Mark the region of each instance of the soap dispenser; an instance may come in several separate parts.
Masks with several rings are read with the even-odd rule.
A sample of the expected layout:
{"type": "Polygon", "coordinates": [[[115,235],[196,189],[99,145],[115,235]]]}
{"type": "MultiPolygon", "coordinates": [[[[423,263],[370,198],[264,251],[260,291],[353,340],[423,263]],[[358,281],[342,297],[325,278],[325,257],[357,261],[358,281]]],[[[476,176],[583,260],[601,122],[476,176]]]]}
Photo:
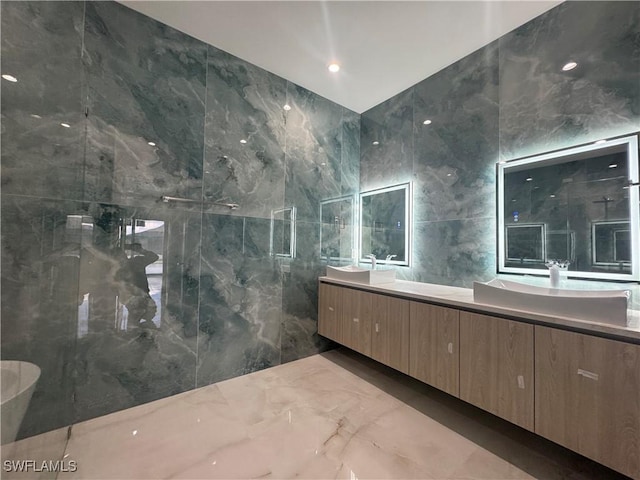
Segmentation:
{"type": "Polygon", "coordinates": [[[559,288],[560,284],[560,270],[566,270],[570,263],[569,261],[563,261],[549,260],[545,264],[549,270],[551,288],[559,288]]]}

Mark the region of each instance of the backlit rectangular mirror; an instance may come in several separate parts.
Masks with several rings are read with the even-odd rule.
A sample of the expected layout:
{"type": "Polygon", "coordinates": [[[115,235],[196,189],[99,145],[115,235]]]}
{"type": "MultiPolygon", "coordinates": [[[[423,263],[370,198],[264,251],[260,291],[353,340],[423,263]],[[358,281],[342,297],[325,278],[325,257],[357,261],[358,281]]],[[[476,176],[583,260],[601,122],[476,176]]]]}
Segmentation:
{"type": "Polygon", "coordinates": [[[638,166],[638,135],[631,135],[510,161],[498,165],[498,272],[548,275],[545,262],[551,260],[570,261],[567,276],[577,278],[640,281],[640,245],[638,166]]]}
{"type": "Polygon", "coordinates": [[[406,183],[370,191],[360,193],[360,240],[359,245],[360,261],[366,263],[371,261],[366,255],[374,254],[379,264],[388,264],[409,266],[410,262],[411,192],[411,183],[406,183]]]}

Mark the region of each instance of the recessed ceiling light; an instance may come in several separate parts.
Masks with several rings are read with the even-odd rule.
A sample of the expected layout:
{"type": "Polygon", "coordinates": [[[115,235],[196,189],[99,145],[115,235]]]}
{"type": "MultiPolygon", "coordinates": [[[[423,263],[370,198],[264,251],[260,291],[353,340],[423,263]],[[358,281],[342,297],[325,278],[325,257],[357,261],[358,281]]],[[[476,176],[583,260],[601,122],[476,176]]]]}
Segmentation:
{"type": "Polygon", "coordinates": [[[533,180],[532,177],[529,177],[525,179],[527,180],[525,181],[529,182],[533,180]]]}
{"type": "Polygon", "coordinates": [[[433,122],[429,119],[427,119],[423,121],[424,126],[425,125],[428,125],[432,123],[433,122]]]}
{"type": "Polygon", "coordinates": [[[241,139],[240,142],[242,144],[246,144],[247,142],[247,140],[243,139],[241,139]]]}
{"type": "Polygon", "coordinates": [[[156,146],[156,143],[151,141],[150,142],[149,140],[148,145],[152,146],[156,146]]]}
{"type": "Polygon", "coordinates": [[[608,167],[611,168],[617,168],[618,166],[617,164],[613,163],[611,165],[610,163],[608,167]]]}
{"type": "Polygon", "coordinates": [[[35,114],[31,114],[30,116],[37,119],[40,119],[43,118],[39,115],[35,114]]]}
{"type": "Polygon", "coordinates": [[[60,125],[66,128],[70,128],[70,125],[66,123],[60,123],[60,125]]]}
{"type": "Polygon", "coordinates": [[[18,81],[17,78],[11,75],[5,74],[3,74],[2,77],[4,79],[11,82],[15,82],[14,83],[18,81]]]}
{"type": "Polygon", "coordinates": [[[374,141],[373,140],[372,145],[379,145],[379,141],[374,141]]]}
{"type": "Polygon", "coordinates": [[[571,61],[567,63],[562,67],[562,71],[569,71],[575,69],[578,65],[576,62],[572,61],[571,61]]]}
{"type": "Polygon", "coordinates": [[[339,71],[340,69],[340,65],[336,63],[332,63],[328,65],[328,68],[330,72],[335,73],[339,71]]]}
{"type": "Polygon", "coordinates": [[[550,198],[554,198],[557,196],[555,194],[551,194],[550,197],[550,198]]]}
{"type": "Polygon", "coordinates": [[[600,139],[602,140],[599,140],[593,143],[595,144],[599,144],[606,143],[606,140],[604,139],[600,139]]]}
{"type": "Polygon", "coordinates": [[[291,110],[291,106],[287,104],[286,103],[283,107],[284,110],[287,111],[291,110]]]}

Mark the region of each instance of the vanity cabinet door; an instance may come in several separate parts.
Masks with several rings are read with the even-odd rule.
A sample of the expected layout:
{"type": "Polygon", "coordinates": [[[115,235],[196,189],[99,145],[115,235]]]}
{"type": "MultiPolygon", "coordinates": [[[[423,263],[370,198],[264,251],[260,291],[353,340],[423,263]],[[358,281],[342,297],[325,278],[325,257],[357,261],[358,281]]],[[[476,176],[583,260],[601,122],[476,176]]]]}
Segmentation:
{"type": "Polygon", "coordinates": [[[342,288],[337,286],[324,283],[320,283],[319,290],[318,333],[334,341],[342,343],[342,335],[341,320],[339,314],[341,294],[342,288]]]}
{"type": "Polygon", "coordinates": [[[534,431],[534,359],[533,354],[534,342],[533,325],[467,312],[460,312],[460,398],[493,414],[529,430],[534,431]]]}
{"type": "Polygon", "coordinates": [[[409,359],[409,375],[439,389],[457,397],[459,396],[459,311],[454,309],[431,305],[412,301],[410,307],[410,336],[409,359]]]}
{"type": "Polygon", "coordinates": [[[536,408],[535,432],[540,435],[633,478],[640,478],[640,346],[542,326],[535,327],[536,408]]]}
{"type": "Polygon", "coordinates": [[[341,297],[340,320],[342,331],[342,344],[356,351],[371,357],[371,336],[372,320],[371,315],[373,294],[358,290],[343,288],[341,297]]]}
{"type": "Polygon", "coordinates": [[[409,372],[409,301],[378,294],[372,296],[372,319],[373,327],[371,335],[372,336],[371,353],[372,358],[386,365],[405,373],[409,372]]]}

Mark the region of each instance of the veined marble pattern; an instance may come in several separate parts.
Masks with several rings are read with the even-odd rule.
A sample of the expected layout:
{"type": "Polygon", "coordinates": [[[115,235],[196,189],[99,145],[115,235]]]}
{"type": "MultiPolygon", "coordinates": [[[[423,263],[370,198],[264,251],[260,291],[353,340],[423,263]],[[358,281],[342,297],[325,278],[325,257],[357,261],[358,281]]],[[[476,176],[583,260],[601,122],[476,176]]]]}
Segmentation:
{"type": "Polygon", "coordinates": [[[59,474],[58,479],[245,478],[320,478],[525,479],[538,478],[547,480],[564,479],[620,478],[614,472],[394,371],[346,350],[336,350],[321,354],[74,425],[65,454],[65,462],[77,461],[78,471],[59,474]]]}
{"type": "Polygon", "coordinates": [[[2,223],[1,316],[1,351],[3,359],[28,361],[40,366],[41,373],[18,437],[32,436],[73,422],[72,402],[74,361],[77,324],[80,246],[70,240],[66,227],[67,213],[75,213],[82,209],[82,203],[73,201],[57,201],[9,195],[3,195],[0,219],[2,223]]]}
{"type": "Polygon", "coordinates": [[[162,204],[154,209],[134,208],[69,201],[54,201],[5,195],[2,200],[2,358],[31,361],[43,369],[19,436],[27,436],[195,388],[197,307],[199,271],[200,214],[187,214],[162,204]],[[124,322],[122,302],[116,303],[128,289],[118,275],[124,264],[111,247],[123,240],[118,233],[123,221],[131,218],[164,222],[165,231],[156,247],[164,256],[165,268],[149,276],[160,315],[154,327],[143,329],[132,321],[124,322]]]}
{"type": "Polygon", "coordinates": [[[55,198],[83,199],[83,173],[84,117],[83,113],[81,49],[84,6],[82,2],[1,2],[2,32],[2,73],[12,75],[19,80],[14,83],[2,79],[2,193],[32,195],[55,198]],[[67,129],[61,123],[68,124],[67,129]]]}
{"type": "Polygon", "coordinates": [[[284,200],[285,176],[284,165],[285,157],[286,81],[279,77],[216,48],[208,46],[207,96],[206,107],[204,177],[204,195],[207,200],[236,202],[240,204],[240,209],[228,213],[235,215],[269,218],[273,209],[281,208],[284,200]]]}
{"type": "Polygon", "coordinates": [[[30,360],[44,368],[20,436],[28,436],[224,379],[282,363],[282,344],[285,362],[324,350],[329,343],[317,336],[317,277],[322,274],[318,241],[320,200],[358,191],[360,116],[283,79],[114,2],[2,2],[2,70],[20,78],[16,85],[2,80],[2,357],[30,360]],[[98,274],[87,265],[96,258],[79,253],[80,245],[66,240],[68,215],[86,219],[102,248],[109,250],[127,218],[165,221],[162,281],[156,271],[154,296],[163,317],[159,325],[121,323],[117,274],[119,261],[109,251],[98,274]],[[301,222],[298,255],[287,275],[269,252],[271,211],[295,205],[301,222]],[[161,203],[162,195],[188,198],[195,203],[161,203]],[[238,211],[208,204],[219,200],[239,203],[238,211]],[[298,297],[282,301],[283,281],[289,286],[298,297]],[[61,262],[46,256],[71,245],[61,262]]]}
{"type": "Polygon", "coordinates": [[[202,245],[201,261],[197,384],[201,386],[275,365],[280,364],[280,329],[282,305],[282,289],[279,270],[269,254],[269,242],[270,220],[232,216],[206,214],[203,223],[203,237],[209,240],[202,245]]]}
{"type": "Polygon", "coordinates": [[[283,287],[282,310],[283,314],[281,342],[282,362],[290,361],[323,351],[328,347],[329,343],[326,338],[317,335],[318,289],[318,277],[325,273],[320,258],[320,223],[298,222],[297,228],[298,234],[298,253],[296,258],[289,262],[288,271],[283,274],[283,287]]]}
{"type": "Polygon", "coordinates": [[[413,152],[414,86],[362,114],[361,119],[361,130],[360,191],[365,191],[411,181],[413,172],[413,152]]]}
{"type": "Polygon", "coordinates": [[[287,138],[286,165],[285,204],[295,206],[297,210],[297,257],[287,262],[286,270],[282,274],[282,302],[281,361],[286,362],[325,350],[330,342],[317,335],[317,279],[322,273],[322,263],[320,257],[320,202],[349,193],[357,192],[359,180],[359,115],[314,94],[289,82],[287,100],[291,108],[286,117],[286,132],[287,138]]]}
{"type": "MultiPolygon", "coordinates": [[[[286,128],[287,141],[286,154],[286,171],[285,204],[296,206],[299,221],[320,223],[319,212],[320,201],[340,196],[342,192],[343,146],[345,112],[350,125],[352,125],[352,112],[297,85],[288,82],[287,101],[292,109],[287,113],[286,128]]],[[[344,158],[348,166],[354,158],[344,158]]],[[[351,175],[347,185],[353,185],[353,175],[351,175]]]]}
{"type": "Polygon", "coordinates": [[[414,261],[411,269],[397,268],[398,278],[470,287],[472,280],[488,279],[495,275],[495,165],[497,161],[638,130],[640,123],[640,51],[637,47],[640,12],[639,2],[596,2],[566,2],[366,112],[361,116],[361,191],[411,180],[414,188],[414,261]],[[579,64],[577,69],[564,73],[559,70],[572,56],[579,64]],[[432,121],[428,126],[421,123],[428,119],[432,121]]]}
{"type": "MultiPolygon", "coordinates": [[[[118,316],[119,322],[114,322],[115,293],[120,301],[130,290],[130,286],[123,286],[119,270],[112,276],[107,275],[90,262],[81,269],[80,284],[81,293],[88,291],[89,317],[86,326],[78,328],[75,346],[75,399],[73,406],[76,421],[94,417],[195,388],[198,291],[200,256],[201,217],[199,213],[189,213],[161,204],[154,208],[137,208],[114,206],[107,211],[113,212],[113,222],[117,224],[123,219],[163,222],[163,231],[155,239],[154,249],[163,257],[160,263],[147,267],[147,276],[158,313],[152,324],[118,316]]],[[[96,222],[96,229],[106,221],[103,206],[103,215],[96,222]]],[[[144,231],[136,237],[138,242],[143,241],[144,231]]],[[[99,238],[100,232],[94,232],[94,239],[99,238]]]]}
{"type": "Polygon", "coordinates": [[[87,199],[124,204],[155,203],[163,194],[200,200],[202,193],[202,163],[204,144],[204,112],[206,73],[206,44],[129,9],[115,2],[86,2],[85,29],[83,52],[87,88],[88,110],[85,190],[87,199]]]}
{"type": "Polygon", "coordinates": [[[640,35],[640,3],[633,1],[595,1],[591,2],[566,2],[499,39],[500,55],[500,156],[506,160],[638,131],[640,123],[640,51],[637,40],[640,35]],[[575,69],[563,73],[562,68],[569,60],[579,63],[575,69]]]}
{"type": "Polygon", "coordinates": [[[408,279],[420,282],[457,286],[471,288],[474,281],[487,281],[495,276],[496,266],[495,240],[496,222],[495,217],[483,217],[474,219],[451,220],[435,222],[423,222],[414,224],[414,258],[413,277],[408,279]]]}
{"type": "Polygon", "coordinates": [[[495,210],[495,166],[498,154],[498,56],[497,41],[446,68],[415,86],[414,157],[414,218],[415,222],[483,217],[495,210]],[[426,125],[422,122],[428,119],[433,123],[426,125]]]}
{"type": "Polygon", "coordinates": [[[342,120],[343,124],[342,143],[341,195],[355,194],[359,191],[360,173],[360,141],[361,127],[360,123],[361,116],[354,112],[344,109],[342,120]]]}

